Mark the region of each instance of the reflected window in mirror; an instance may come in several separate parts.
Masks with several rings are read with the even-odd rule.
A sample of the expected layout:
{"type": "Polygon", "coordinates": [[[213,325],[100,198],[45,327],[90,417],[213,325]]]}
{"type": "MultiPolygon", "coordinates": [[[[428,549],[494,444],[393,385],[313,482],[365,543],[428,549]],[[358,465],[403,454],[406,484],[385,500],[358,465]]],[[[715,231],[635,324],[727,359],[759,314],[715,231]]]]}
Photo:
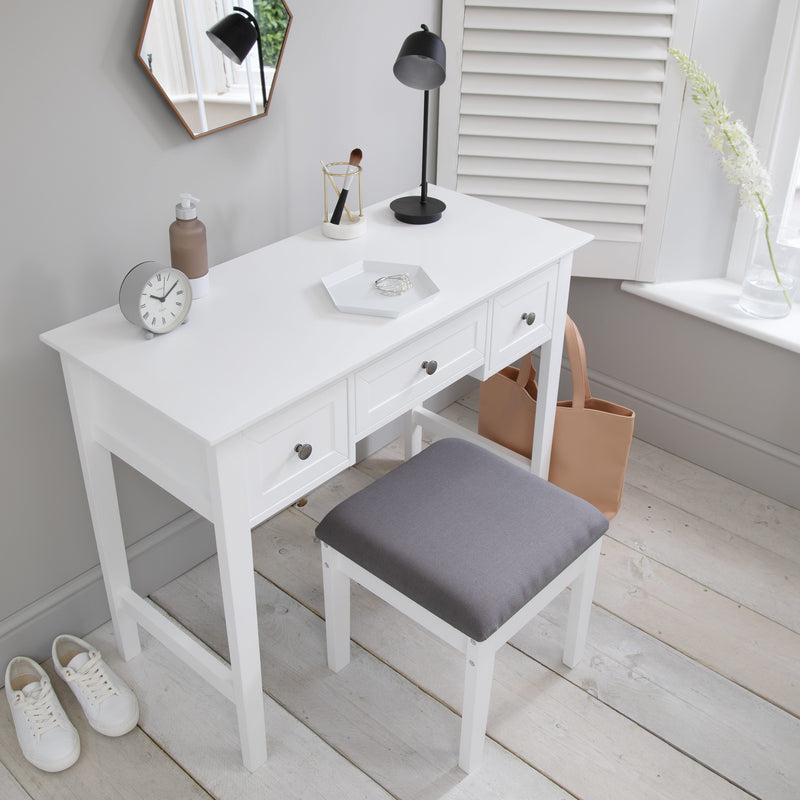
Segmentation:
{"type": "Polygon", "coordinates": [[[291,13],[284,0],[149,0],[137,51],[137,58],[192,137],[198,137],[267,114],[292,19],[291,13]],[[229,14],[238,14],[237,7],[256,18],[260,33],[261,60],[255,45],[240,66],[224,55],[207,36],[206,31],[229,14]],[[264,108],[259,61],[263,61],[263,83],[267,100],[264,108]]]}

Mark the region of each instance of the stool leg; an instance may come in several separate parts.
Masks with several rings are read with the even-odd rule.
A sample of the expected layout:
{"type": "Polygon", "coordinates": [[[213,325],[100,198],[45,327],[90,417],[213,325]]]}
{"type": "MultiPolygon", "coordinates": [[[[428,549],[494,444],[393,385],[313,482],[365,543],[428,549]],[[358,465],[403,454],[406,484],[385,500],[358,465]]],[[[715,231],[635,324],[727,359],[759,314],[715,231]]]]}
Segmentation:
{"type": "Polygon", "coordinates": [[[324,604],[326,625],[326,640],[328,665],[331,670],[338,672],[348,664],[350,659],[350,578],[338,568],[339,553],[323,543],[322,548],[324,604]]]}
{"type": "Polygon", "coordinates": [[[574,667],[582,658],[587,634],[588,626],[599,563],[601,540],[599,540],[583,554],[584,567],[578,578],[572,582],[569,612],[566,631],[563,663],[570,668],[574,667]]]}
{"type": "Polygon", "coordinates": [[[468,774],[479,765],[482,757],[492,684],[495,650],[490,646],[470,640],[466,652],[466,668],[459,755],[459,766],[468,774]]]}

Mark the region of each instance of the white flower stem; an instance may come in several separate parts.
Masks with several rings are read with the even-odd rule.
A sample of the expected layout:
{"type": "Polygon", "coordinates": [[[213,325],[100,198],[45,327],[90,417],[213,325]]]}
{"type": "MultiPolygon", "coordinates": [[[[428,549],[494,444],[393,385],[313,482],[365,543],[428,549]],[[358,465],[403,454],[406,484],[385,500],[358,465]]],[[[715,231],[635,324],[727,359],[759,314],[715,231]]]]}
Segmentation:
{"type": "MultiPolygon", "coordinates": [[[[755,196],[759,204],[765,220],[765,225],[764,232],[772,269],[777,283],[780,287],[790,309],[792,308],[792,303],[787,291],[781,280],[776,264],[770,236],[770,217],[762,194],[756,191],[755,196]]],[[[725,135],[733,153],[738,157],[740,154],[726,129],[725,135]]]]}

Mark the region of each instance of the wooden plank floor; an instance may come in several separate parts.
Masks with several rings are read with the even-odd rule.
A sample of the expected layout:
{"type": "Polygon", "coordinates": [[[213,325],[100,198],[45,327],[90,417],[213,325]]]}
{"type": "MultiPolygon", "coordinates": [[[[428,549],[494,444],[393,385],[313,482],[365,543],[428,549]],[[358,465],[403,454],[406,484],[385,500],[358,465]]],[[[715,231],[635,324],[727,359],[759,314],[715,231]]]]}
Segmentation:
{"type": "MultiPolygon", "coordinates": [[[[0,723],[0,799],[99,798],[393,798],[614,800],[754,798],[788,800],[800,799],[800,513],[635,439],[630,459],[623,507],[606,537],[585,659],[570,671],[560,661],[567,595],[563,594],[498,654],[483,767],[468,777],[456,767],[463,671],[461,656],[366,592],[353,587],[353,662],[336,676],[325,667],[323,608],[316,522],[336,503],[400,463],[402,451],[398,441],[314,491],[303,508],[292,507],[256,528],[253,536],[269,761],[253,775],[241,766],[233,708],[146,634],[143,654],[126,664],[117,657],[109,624],[88,636],[138,693],[142,710],[139,728],[118,740],[93,734],[61,683],[53,684],[82,736],[80,762],[62,774],[47,775],[30,766],[19,753],[6,703],[0,723]]],[[[213,651],[228,657],[216,563],[212,558],[155,593],[151,599],[213,651]]],[[[476,393],[447,409],[446,415],[476,429],[476,393]]]]}

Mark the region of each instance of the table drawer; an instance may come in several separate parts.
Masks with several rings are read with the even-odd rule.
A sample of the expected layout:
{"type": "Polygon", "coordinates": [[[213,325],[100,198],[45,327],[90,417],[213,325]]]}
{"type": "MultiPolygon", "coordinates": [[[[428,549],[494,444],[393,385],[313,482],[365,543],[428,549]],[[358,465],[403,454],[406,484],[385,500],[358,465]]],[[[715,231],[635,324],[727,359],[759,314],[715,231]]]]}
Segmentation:
{"type": "Polygon", "coordinates": [[[526,353],[538,347],[550,339],[552,332],[558,269],[558,265],[554,263],[542,271],[520,282],[493,298],[490,349],[487,359],[487,375],[494,373],[526,353]]]}
{"type": "Polygon", "coordinates": [[[482,364],[485,356],[486,324],[487,307],[483,305],[465,312],[458,318],[436,329],[370,365],[355,375],[355,422],[357,439],[367,434],[482,364]]]}
{"type": "Polygon", "coordinates": [[[348,434],[347,391],[346,381],[342,381],[292,406],[276,416],[245,432],[248,472],[248,490],[251,520],[260,520],[291,503],[301,495],[353,462],[348,434]]]}

